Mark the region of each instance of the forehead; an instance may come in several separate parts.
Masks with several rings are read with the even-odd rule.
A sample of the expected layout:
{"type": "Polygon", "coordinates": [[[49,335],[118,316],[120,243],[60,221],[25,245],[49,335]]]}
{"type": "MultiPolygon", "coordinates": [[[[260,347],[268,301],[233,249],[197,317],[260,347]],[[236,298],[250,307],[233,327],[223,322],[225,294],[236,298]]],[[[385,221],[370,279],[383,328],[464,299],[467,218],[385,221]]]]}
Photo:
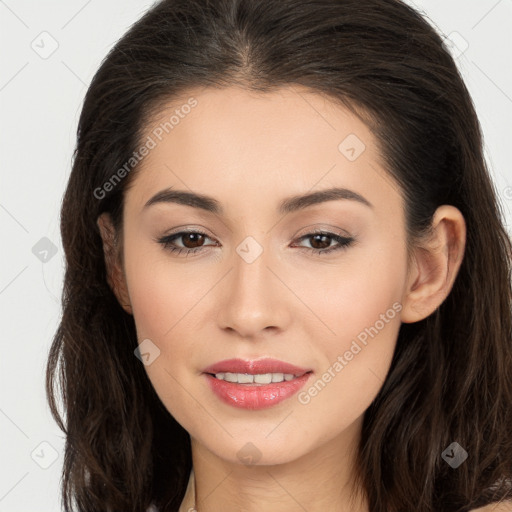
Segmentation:
{"type": "Polygon", "coordinates": [[[152,194],[164,188],[173,187],[192,191],[215,197],[261,205],[261,200],[276,196],[280,198],[324,188],[342,186],[373,197],[396,199],[397,187],[382,166],[376,140],[369,128],[362,120],[345,107],[325,96],[297,86],[287,86],[272,92],[258,93],[236,87],[192,89],[165,104],[145,126],[143,140],[150,143],[151,148],[139,164],[140,169],[126,200],[141,209],[152,194]]]}

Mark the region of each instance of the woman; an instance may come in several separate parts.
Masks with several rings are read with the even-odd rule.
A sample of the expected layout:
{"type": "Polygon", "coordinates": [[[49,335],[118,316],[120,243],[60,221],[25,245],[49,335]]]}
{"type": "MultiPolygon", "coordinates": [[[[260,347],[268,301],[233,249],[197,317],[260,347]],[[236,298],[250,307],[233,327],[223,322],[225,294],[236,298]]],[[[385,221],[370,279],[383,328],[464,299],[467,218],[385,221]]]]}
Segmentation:
{"type": "Polygon", "coordinates": [[[62,319],[48,360],[47,389],[52,413],[67,436],[62,490],[65,510],[158,511],[428,511],[512,510],[512,345],[510,264],[511,246],[483,156],[481,130],[467,90],[441,38],[417,12],[397,0],[163,0],[152,7],[110,51],[88,89],[80,119],[74,163],[62,207],[61,228],[66,261],[62,319]],[[59,377],[67,420],[59,415],[54,387],[59,377]]]}

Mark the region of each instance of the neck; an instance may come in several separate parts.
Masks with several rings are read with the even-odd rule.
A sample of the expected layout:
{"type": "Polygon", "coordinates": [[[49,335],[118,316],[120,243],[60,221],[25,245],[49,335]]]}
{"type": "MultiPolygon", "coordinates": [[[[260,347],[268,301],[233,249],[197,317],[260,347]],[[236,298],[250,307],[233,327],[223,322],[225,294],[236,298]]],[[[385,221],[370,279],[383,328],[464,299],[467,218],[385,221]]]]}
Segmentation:
{"type": "Polygon", "coordinates": [[[192,437],[192,450],[193,470],[187,491],[180,512],[190,512],[195,509],[199,512],[214,512],[220,510],[231,512],[242,510],[246,512],[257,512],[264,510],[271,512],[282,512],[299,511],[318,512],[328,510],[336,510],[342,512],[369,512],[364,495],[357,491],[353,480],[356,453],[361,423],[357,422],[339,436],[295,459],[286,463],[268,465],[262,464],[248,465],[219,457],[192,437]]]}

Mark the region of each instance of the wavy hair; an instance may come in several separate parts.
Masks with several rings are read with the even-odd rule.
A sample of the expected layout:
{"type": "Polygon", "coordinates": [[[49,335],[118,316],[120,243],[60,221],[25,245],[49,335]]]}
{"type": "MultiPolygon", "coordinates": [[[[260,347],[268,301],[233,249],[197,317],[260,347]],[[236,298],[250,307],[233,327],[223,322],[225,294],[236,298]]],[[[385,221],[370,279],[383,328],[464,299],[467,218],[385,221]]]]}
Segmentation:
{"type": "Polygon", "coordinates": [[[134,154],[151,119],[170,101],[194,87],[240,86],[248,90],[267,92],[283,86],[299,85],[326,95],[361,117],[375,136],[388,173],[399,185],[404,195],[408,249],[417,248],[428,233],[436,207],[447,203],[458,208],[466,219],[467,239],[464,258],[450,294],[437,310],[422,321],[401,326],[391,367],[383,386],[365,414],[355,474],[373,512],[461,512],[512,497],[512,377],[511,242],[504,227],[503,213],[483,156],[481,130],[470,95],[440,35],[418,12],[399,0],[163,0],[153,5],[127,32],[106,56],[87,90],[79,121],[73,163],[61,210],[61,231],[66,263],[62,299],[62,317],[51,346],[46,369],[46,390],[52,415],[66,435],[62,490],[65,511],[145,511],[153,502],[161,512],[177,511],[183,498],[192,466],[190,436],[162,405],[134,351],[138,345],[133,317],[125,312],[109,287],[97,217],[105,211],[111,214],[117,231],[121,230],[124,192],[139,169],[138,164],[107,192],[103,186],[134,154]],[[470,455],[455,471],[440,456],[451,442],[458,442],[470,455]],[[62,416],[57,406],[62,398],[62,416]]]}

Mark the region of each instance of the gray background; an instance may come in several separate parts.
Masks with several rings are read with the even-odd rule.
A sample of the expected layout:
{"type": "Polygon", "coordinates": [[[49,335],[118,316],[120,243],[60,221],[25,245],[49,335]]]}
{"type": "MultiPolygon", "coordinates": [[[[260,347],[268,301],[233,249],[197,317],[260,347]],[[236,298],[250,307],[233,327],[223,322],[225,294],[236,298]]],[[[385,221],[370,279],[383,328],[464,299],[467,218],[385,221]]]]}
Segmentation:
{"type": "MultiPolygon", "coordinates": [[[[63,257],[59,231],[59,208],[70,168],[77,122],[83,97],[95,71],[111,46],[153,3],[142,0],[105,1],[93,0],[56,0],[45,2],[22,0],[0,0],[0,173],[0,222],[2,237],[0,288],[1,336],[0,381],[0,512],[39,511],[60,511],[60,476],[63,459],[63,436],[50,416],[44,390],[44,369],[48,350],[60,316],[60,292],[63,276],[63,257]]],[[[512,146],[511,129],[512,103],[512,0],[415,0],[412,4],[424,12],[441,33],[454,43],[451,47],[472,96],[483,128],[487,158],[506,216],[507,225],[511,225],[512,183],[512,146]]]]}

